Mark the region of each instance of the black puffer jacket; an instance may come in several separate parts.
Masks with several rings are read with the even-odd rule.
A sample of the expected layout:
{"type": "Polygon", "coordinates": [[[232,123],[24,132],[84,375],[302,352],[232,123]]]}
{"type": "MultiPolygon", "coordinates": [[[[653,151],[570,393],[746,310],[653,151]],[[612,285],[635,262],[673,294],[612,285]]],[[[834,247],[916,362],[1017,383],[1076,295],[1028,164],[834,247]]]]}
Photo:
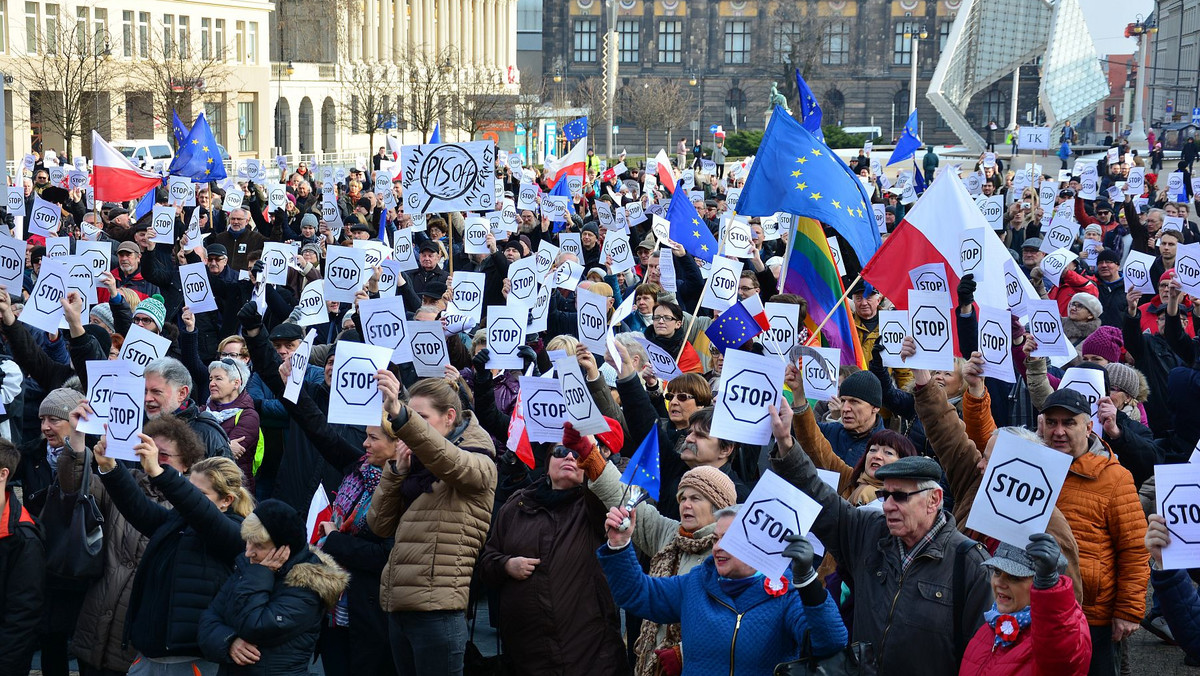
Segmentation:
{"type": "Polygon", "coordinates": [[[218,421],[209,413],[200,410],[190,398],[183,409],[173,414],[188,424],[192,431],[196,433],[205,449],[205,458],[218,457],[233,458],[228,437],[218,421]]]}
{"type": "Polygon", "coordinates": [[[238,675],[306,676],[316,647],[325,613],[334,605],[349,581],[349,574],[337,565],[330,556],[310,547],[295,554],[277,571],[252,563],[243,555],[237,559],[236,568],[200,620],[199,639],[205,658],[222,663],[221,674],[238,675]],[[233,664],[228,650],[236,637],[258,647],[261,657],[254,665],[244,667],[233,664]]]}
{"type": "Polygon", "coordinates": [[[8,489],[6,496],[7,513],[1,512],[7,519],[3,525],[4,535],[0,537],[0,647],[0,674],[26,674],[37,643],[37,627],[43,611],[44,574],[45,555],[41,531],[17,498],[13,489],[8,489]]]}
{"type": "Polygon", "coordinates": [[[155,503],[146,496],[128,471],[119,465],[114,470],[100,477],[110,497],[127,521],[150,538],[135,574],[126,621],[126,638],[146,657],[200,656],[196,630],[201,616],[230,574],[234,561],[245,549],[240,533],[242,517],[231,512],[224,513],[171,467],[164,467],[162,474],[150,480],[150,485],[165,496],[174,510],[155,503]]]}

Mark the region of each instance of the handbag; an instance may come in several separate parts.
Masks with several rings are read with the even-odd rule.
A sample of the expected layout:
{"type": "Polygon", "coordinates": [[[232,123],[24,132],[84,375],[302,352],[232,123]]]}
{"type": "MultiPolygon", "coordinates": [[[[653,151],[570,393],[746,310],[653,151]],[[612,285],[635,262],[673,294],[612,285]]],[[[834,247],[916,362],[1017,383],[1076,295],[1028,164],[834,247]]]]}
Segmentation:
{"type": "Polygon", "coordinates": [[[78,492],[67,494],[63,492],[57,480],[48,490],[40,517],[45,534],[46,550],[45,568],[52,586],[83,586],[100,577],[104,573],[103,536],[104,517],[91,492],[92,470],[92,453],[85,449],[82,479],[78,492]]]}
{"type": "Polygon", "coordinates": [[[869,642],[855,642],[830,655],[819,657],[811,655],[811,642],[806,632],[803,653],[811,656],[779,664],[774,671],[774,676],[872,676],[876,673],[873,645],[869,642]]]}

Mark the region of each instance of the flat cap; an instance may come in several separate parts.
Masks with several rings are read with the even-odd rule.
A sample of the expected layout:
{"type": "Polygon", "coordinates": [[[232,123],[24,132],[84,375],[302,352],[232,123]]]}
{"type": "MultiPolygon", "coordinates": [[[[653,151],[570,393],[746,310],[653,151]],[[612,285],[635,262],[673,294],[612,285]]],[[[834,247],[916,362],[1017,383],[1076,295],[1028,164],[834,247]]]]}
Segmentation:
{"type": "Polygon", "coordinates": [[[302,340],[304,336],[303,328],[296,324],[288,322],[284,322],[275,326],[270,332],[269,337],[269,341],[285,341],[302,340]]]}
{"type": "Polygon", "coordinates": [[[936,481],[940,480],[942,476],[942,469],[935,460],[922,456],[908,456],[900,459],[877,470],[875,475],[877,479],[909,479],[917,481],[929,480],[936,481]]]}

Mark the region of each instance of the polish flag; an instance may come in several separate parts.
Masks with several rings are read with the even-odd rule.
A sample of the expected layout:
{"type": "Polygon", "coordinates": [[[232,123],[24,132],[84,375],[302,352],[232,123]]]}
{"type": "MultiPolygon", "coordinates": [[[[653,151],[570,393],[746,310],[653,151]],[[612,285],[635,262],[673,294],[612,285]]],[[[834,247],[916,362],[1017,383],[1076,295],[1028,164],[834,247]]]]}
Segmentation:
{"type": "Polygon", "coordinates": [[[529,468],[534,469],[535,461],[525,422],[523,411],[523,394],[519,392],[509,425],[508,431],[507,448],[515,453],[529,468]]]}
{"type": "Polygon", "coordinates": [[[316,544],[320,537],[317,527],[322,522],[331,521],[332,517],[331,507],[327,493],[323,486],[320,482],[311,500],[307,515],[306,526],[310,544],[316,544]]]}
{"type": "Polygon", "coordinates": [[[385,136],[386,142],[386,152],[390,154],[393,161],[399,161],[402,146],[399,139],[396,139],[390,136],[385,136]]]}
{"type": "MultiPolygon", "coordinates": [[[[961,254],[963,231],[981,228],[992,233],[990,226],[954,171],[947,171],[934,181],[862,270],[862,276],[900,309],[908,309],[908,291],[912,289],[910,270],[925,264],[940,262],[946,265],[949,290],[953,296],[963,273],[961,254]]],[[[978,304],[995,308],[1009,308],[1006,283],[1014,282],[1005,275],[1005,261],[1012,259],[1003,245],[994,235],[984,241],[982,262],[975,267],[976,292],[975,299],[978,304]]],[[[1023,287],[1025,298],[1034,299],[1038,297],[1024,274],[1017,274],[1015,282],[1023,287]]]]}
{"type": "Polygon", "coordinates": [[[665,150],[661,148],[655,158],[656,164],[656,175],[659,184],[665,188],[669,193],[673,193],[678,180],[672,168],[671,162],[665,150]]]}
{"type": "Polygon", "coordinates": [[[547,175],[553,174],[552,185],[557,184],[561,177],[570,175],[582,177],[586,176],[587,148],[587,139],[582,139],[565,155],[560,159],[556,159],[547,163],[545,167],[547,175]]]}
{"type": "Polygon", "coordinates": [[[742,305],[763,331],[769,330],[770,326],[770,322],[763,305],[759,293],[754,293],[744,300],[740,301],[742,305]]]}
{"type": "Polygon", "coordinates": [[[94,196],[97,201],[112,202],[123,202],[141,198],[149,191],[161,185],[163,179],[157,174],[137,168],[123,155],[103,139],[94,129],[92,139],[93,176],[94,196]]]}

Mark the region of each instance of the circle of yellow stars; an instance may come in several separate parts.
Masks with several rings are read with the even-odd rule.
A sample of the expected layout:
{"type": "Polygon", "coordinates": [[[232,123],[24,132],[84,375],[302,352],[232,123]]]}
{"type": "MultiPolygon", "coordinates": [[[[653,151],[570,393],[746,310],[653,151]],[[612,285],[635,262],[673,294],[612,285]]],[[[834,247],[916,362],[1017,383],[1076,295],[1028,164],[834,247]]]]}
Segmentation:
{"type": "MultiPolygon", "coordinates": [[[[843,209],[852,217],[863,218],[863,210],[867,206],[861,199],[858,207],[847,204],[844,208],[840,201],[825,197],[818,191],[813,191],[808,194],[809,199],[816,200],[818,203],[825,198],[832,208],[839,211],[843,209]]],[[[803,192],[808,190],[808,185],[802,178],[803,172],[800,168],[791,172],[792,178],[801,179],[795,185],[794,189],[803,192]]],[[[796,157],[796,162],[803,167],[810,159],[806,156],[796,157]]],[[[814,148],[809,151],[815,157],[823,157],[824,153],[820,149],[814,148]]]]}

